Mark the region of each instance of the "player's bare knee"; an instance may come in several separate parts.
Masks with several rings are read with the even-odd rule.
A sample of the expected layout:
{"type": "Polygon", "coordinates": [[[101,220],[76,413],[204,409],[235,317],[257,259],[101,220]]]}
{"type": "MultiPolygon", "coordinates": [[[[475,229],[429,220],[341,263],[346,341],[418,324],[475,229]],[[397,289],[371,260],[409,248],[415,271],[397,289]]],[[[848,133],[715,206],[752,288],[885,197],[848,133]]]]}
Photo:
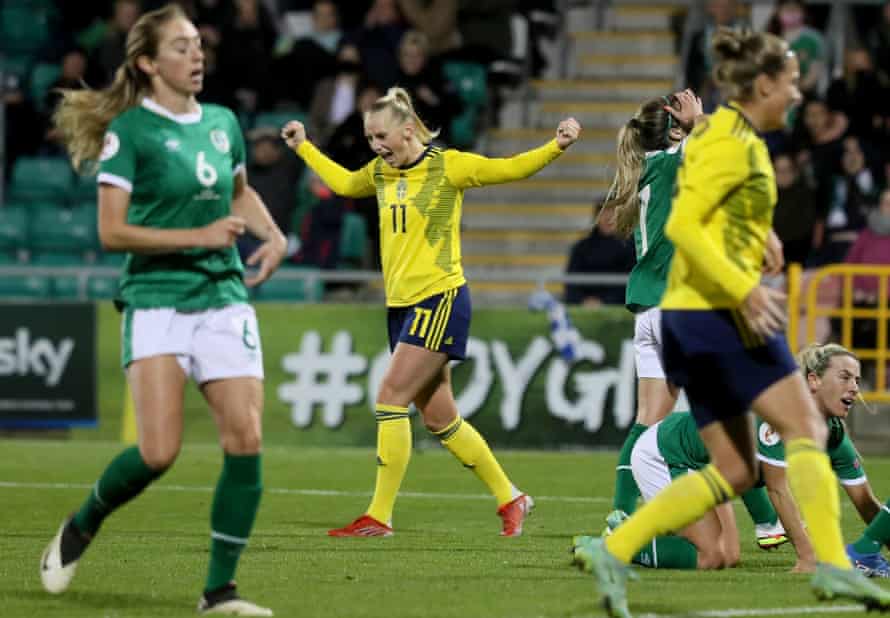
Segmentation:
{"type": "Polygon", "coordinates": [[[180,442],[166,444],[140,445],[140,454],[145,464],[154,471],[164,471],[170,467],[175,462],[180,450],[180,442]]]}

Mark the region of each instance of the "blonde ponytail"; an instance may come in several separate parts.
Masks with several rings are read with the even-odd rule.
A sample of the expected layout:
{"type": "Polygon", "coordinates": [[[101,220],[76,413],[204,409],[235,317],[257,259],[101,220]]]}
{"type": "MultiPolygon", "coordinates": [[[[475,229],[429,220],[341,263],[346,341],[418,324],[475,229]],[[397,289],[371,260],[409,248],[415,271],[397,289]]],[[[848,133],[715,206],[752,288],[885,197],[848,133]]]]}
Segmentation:
{"type": "Polygon", "coordinates": [[[439,130],[433,131],[429,129],[416,113],[412,100],[407,91],[400,87],[391,87],[384,96],[377,99],[365,115],[385,110],[389,110],[391,121],[397,124],[412,121],[416,128],[416,134],[421,143],[428,144],[440,134],[439,130]]]}
{"type": "Polygon", "coordinates": [[[142,97],[151,92],[150,78],[136,65],[140,56],[156,57],[161,36],[161,27],[173,18],[187,18],[180,5],[170,4],[161,9],[144,14],[131,29],[126,39],[126,62],[117,69],[113,82],[102,90],[74,90],[60,89],[62,99],[51,120],[60,133],[62,143],[66,146],[75,168],[88,170],[96,166],[101,152],[105,133],[111,121],[125,110],[139,103],[142,97]]]}

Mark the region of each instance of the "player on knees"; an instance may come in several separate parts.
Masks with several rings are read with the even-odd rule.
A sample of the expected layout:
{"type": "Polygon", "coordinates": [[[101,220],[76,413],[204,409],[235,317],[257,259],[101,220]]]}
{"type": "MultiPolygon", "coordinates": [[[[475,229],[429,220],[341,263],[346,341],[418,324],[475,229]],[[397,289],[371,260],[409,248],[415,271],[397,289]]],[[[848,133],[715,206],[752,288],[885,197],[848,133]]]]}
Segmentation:
{"type": "Polygon", "coordinates": [[[387,326],[392,357],[377,396],[377,472],[374,494],[366,512],[347,526],[329,531],[332,536],[391,536],[393,507],[410,458],[412,440],[408,406],[415,403],[426,427],[456,458],[480,478],[496,498],[504,536],[518,536],[534,501],[515,487],[504,472],[482,435],[459,415],[453,395],[448,361],[465,358],[471,313],[470,292],[462,270],[459,237],[461,209],[465,189],[527,178],[554,160],[579,137],[580,125],[571,117],[559,123],[555,138],[538,148],[509,158],[494,159],[431,145],[437,133],[430,131],[416,114],[410,97],[402,88],[392,88],[365,113],[364,124],[368,144],[377,156],[361,170],[348,171],[324,155],[307,139],[304,126],[298,120],[287,123],[281,132],[288,145],[337,193],[348,198],[376,196],[379,202],[382,264],[388,314],[387,326]]]}
{"type": "Polygon", "coordinates": [[[673,246],[663,232],[669,214],[677,170],[681,162],[686,137],[703,117],[701,101],[690,89],[654,99],[643,104],[631,120],[619,130],[617,140],[617,171],[604,205],[615,208],[617,226],[620,233],[635,238],[636,263],[630,275],[626,290],[626,307],[635,314],[634,348],[637,377],[637,416],[619,452],[612,511],[607,517],[607,525],[613,527],[634,510],[640,493],[631,472],[630,459],[634,444],[645,430],[664,418],[675,406],[678,393],[676,388],[666,380],[661,360],[661,335],[659,303],[665,287],[673,246]]]}
{"type": "MultiPolygon", "coordinates": [[[[843,422],[859,396],[860,364],[856,356],[844,347],[831,343],[823,345],[810,345],[799,354],[798,362],[810,392],[828,428],[827,451],[833,469],[841,484],[863,521],[869,525],[864,535],[855,543],[847,546],[847,554],[855,566],[869,576],[890,577],[890,566],[880,553],[880,545],[887,540],[887,507],[878,501],[869,483],[861,460],[843,422]]],[[[786,525],[798,554],[797,570],[806,571],[815,569],[815,557],[811,543],[802,525],[797,508],[788,494],[786,476],[785,446],[777,432],[766,422],[758,419],[757,434],[757,457],[761,462],[769,494],[786,525]]]]}
{"type": "Polygon", "coordinates": [[[715,79],[730,101],[696,127],[686,146],[677,182],[678,189],[665,230],[675,246],[662,308],[663,360],[667,379],[684,389],[712,463],[701,470],[679,477],[603,540],[595,539],[574,552],[592,570],[604,605],[612,616],[630,617],[625,590],[631,558],[655,537],[684,528],[715,507],[750,489],[758,475],[749,415],[751,409],[775,427],[786,443],[789,484],[804,516],[819,564],[810,584],[818,599],[849,598],[870,607],[890,608],[890,593],[875,585],[850,565],[841,536],[838,492],[825,447],[827,428],[788,349],[783,329],[786,318],[782,294],[760,283],[776,199],[774,173],[761,133],[783,127],[789,108],[800,101],[798,61],[786,42],[770,34],[720,28],[714,36],[715,79]]]}
{"type": "Polygon", "coordinates": [[[123,312],[122,361],[133,397],[138,429],[138,445],[125,449],[109,464],[79,509],[63,523],[41,558],[41,579],[46,590],[56,594],[67,590],[83,553],[109,515],[140,494],[172,465],[182,445],[184,390],[189,376],[196,381],[215,418],[223,451],[223,465],[212,503],[209,569],[198,607],[200,613],[271,617],[272,611],[240,598],[233,580],[240,555],[249,540],[262,493],[261,454],[262,439],[263,363],[256,316],[250,305],[235,239],[247,230],[264,242],[247,261],[259,267],[249,285],[261,283],[279,266],[287,243],[257,193],[247,184],[244,140],[235,114],[222,106],[198,104],[196,97],[202,88],[204,58],[199,32],[177,4],[144,14],[127,34],[127,58],[107,89],[65,91],[54,119],[77,167],[86,162],[99,162],[99,236],[105,248],[128,253],[116,302],[123,312]]]}
{"type": "MultiPolygon", "coordinates": [[[[740,545],[734,512],[730,503],[723,503],[704,515],[698,520],[673,534],[656,537],[633,556],[632,563],[651,568],[700,569],[716,569],[735,566],[740,560],[740,545]]],[[[676,412],[649,428],[638,440],[631,457],[631,465],[635,480],[645,501],[650,500],[674,480],[692,471],[702,469],[710,463],[708,451],[698,433],[694,418],[687,412],[676,412]]],[[[773,549],[788,541],[783,528],[768,498],[764,487],[760,485],[748,490],[741,497],[755,525],[757,545],[763,549],[773,549]]],[[[591,537],[579,537],[575,539],[576,546],[590,543],[591,537]]]]}

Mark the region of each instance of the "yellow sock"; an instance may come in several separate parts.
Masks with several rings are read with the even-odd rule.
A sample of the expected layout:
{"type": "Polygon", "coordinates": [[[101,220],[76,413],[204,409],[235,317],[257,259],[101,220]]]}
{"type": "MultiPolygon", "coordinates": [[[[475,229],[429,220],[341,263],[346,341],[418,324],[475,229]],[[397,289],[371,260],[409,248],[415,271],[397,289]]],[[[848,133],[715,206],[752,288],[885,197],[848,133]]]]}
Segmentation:
{"type": "Polygon", "coordinates": [[[458,416],[454,421],[443,429],[434,433],[445,447],[465,466],[471,469],[487,486],[495,497],[500,507],[514,499],[518,494],[514,495],[514,487],[499,464],[486,441],[473,426],[458,416]]]}
{"type": "Polygon", "coordinates": [[[698,519],[715,506],[734,498],[734,491],[712,463],[700,471],[687,474],[675,480],[637,511],[605,540],[606,547],[611,554],[627,564],[637,552],[655,537],[679,530],[698,519]]]}
{"type": "Polygon", "coordinates": [[[376,408],[377,432],[377,469],[375,489],[367,514],[380,522],[389,524],[392,519],[392,514],[396,497],[410,459],[412,444],[412,436],[408,410],[407,407],[378,404],[376,408]]]}
{"type": "Polygon", "coordinates": [[[815,442],[807,438],[800,438],[789,441],[786,445],[787,477],[795,499],[806,523],[815,554],[818,560],[845,569],[852,568],[845,551],[840,525],[840,509],[837,485],[828,456],[815,442]]]}

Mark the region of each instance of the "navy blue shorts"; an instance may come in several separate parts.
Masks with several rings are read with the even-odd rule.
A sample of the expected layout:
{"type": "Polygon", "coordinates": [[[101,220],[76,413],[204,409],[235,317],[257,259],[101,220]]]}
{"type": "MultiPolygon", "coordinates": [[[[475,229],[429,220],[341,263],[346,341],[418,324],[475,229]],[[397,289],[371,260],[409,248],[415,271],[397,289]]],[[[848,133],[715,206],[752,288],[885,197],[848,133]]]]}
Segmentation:
{"type": "Polygon", "coordinates": [[[663,342],[662,359],[668,381],[684,388],[698,426],[703,427],[713,422],[745,414],[755,399],[770,386],[797,370],[796,364],[789,350],[783,333],[764,339],[750,331],[738,312],[727,310],[665,310],[661,313],[663,342]]]}
{"type": "Polygon", "coordinates": [[[462,360],[466,358],[466,349],[470,326],[471,306],[469,287],[465,284],[459,287],[427,298],[412,306],[389,308],[387,313],[390,350],[394,350],[398,341],[447,354],[451,360],[462,360]]]}

